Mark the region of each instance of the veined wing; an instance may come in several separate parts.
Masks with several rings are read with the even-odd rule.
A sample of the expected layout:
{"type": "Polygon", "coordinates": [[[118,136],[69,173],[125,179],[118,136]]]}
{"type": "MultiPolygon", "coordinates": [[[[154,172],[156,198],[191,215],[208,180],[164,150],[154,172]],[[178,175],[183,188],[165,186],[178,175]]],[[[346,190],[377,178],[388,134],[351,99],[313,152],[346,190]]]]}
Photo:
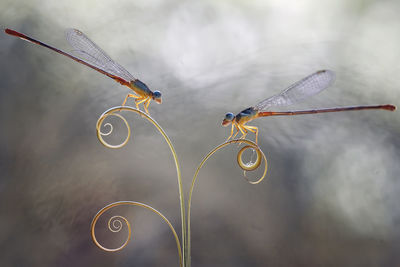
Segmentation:
{"type": "Polygon", "coordinates": [[[280,106],[289,105],[300,102],[311,96],[316,94],[320,92],[328,87],[334,82],[335,76],[334,72],[330,70],[321,70],[312,74],[293,84],[279,94],[275,95],[264,100],[259,103],[255,106],[255,109],[261,111],[266,110],[270,107],[275,106],[280,106]]]}
{"type": "Polygon", "coordinates": [[[66,32],[66,39],[75,50],[71,52],[80,59],[101,69],[111,74],[121,78],[129,82],[136,79],[123,67],[117,63],[92,41],[84,34],[80,31],[76,29],[68,29],[66,32]]]}

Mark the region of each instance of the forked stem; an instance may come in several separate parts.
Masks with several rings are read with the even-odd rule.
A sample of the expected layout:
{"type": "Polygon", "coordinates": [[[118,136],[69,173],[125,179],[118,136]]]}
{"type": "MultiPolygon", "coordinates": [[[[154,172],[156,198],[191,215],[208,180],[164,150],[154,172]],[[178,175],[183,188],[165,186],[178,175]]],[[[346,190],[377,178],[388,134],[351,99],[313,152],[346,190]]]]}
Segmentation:
{"type": "Polygon", "coordinates": [[[239,167],[243,169],[244,173],[244,178],[251,184],[258,184],[265,178],[268,166],[266,157],[257,144],[252,141],[245,139],[236,139],[225,142],[217,146],[205,156],[199,165],[194,175],[188,196],[187,225],[186,222],[186,214],[181,174],[177,156],[174,148],[169,138],[159,124],[147,114],[137,109],[127,106],[117,106],[109,109],[102,114],[98,120],[96,125],[97,135],[101,143],[108,148],[119,148],[125,146],[129,140],[131,131],[129,125],[126,120],[121,114],[115,112],[126,111],[135,112],[150,121],[158,130],[162,135],[168,144],[173,155],[175,163],[178,179],[178,184],[180,201],[182,232],[182,247],[180,246],[179,239],[173,227],[166,217],[154,208],[142,203],[130,201],[122,201],[113,203],[106,206],[97,213],[92,222],[91,229],[92,238],[95,244],[100,248],[107,251],[116,251],[120,250],[126,246],[130,239],[131,230],[129,222],[123,216],[113,216],[109,221],[109,229],[114,232],[119,231],[122,227],[121,219],[125,222],[128,228],[128,237],[121,247],[113,249],[109,249],[102,246],[96,239],[94,228],[99,217],[108,210],[116,206],[123,205],[129,205],[140,206],[150,210],[160,216],[168,225],[173,233],[177,244],[180,263],[180,266],[190,267],[191,261],[191,236],[190,219],[191,201],[195,183],[200,170],[207,160],[216,152],[220,149],[228,145],[237,143],[246,145],[237,153],[237,160],[239,167]],[[111,134],[114,128],[111,123],[104,124],[110,129],[106,132],[101,132],[101,128],[104,121],[108,116],[115,116],[121,119],[124,123],[128,130],[127,136],[121,144],[115,145],[111,145],[102,138],[111,134]],[[258,180],[254,181],[249,180],[246,176],[246,171],[251,171],[257,169],[262,163],[262,159],[264,159],[265,167],[263,174],[258,180]],[[257,154],[256,162],[244,163],[242,159],[243,152],[248,149],[254,149],[257,154]]]}

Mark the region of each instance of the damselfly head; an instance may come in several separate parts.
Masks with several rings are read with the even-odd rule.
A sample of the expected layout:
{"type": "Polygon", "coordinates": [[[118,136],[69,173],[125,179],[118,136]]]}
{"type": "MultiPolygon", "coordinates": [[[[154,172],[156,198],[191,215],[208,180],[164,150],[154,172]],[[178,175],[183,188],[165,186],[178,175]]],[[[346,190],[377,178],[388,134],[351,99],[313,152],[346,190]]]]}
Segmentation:
{"type": "Polygon", "coordinates": [[[154,91],[153,94],[152,99],[154,100],[159,104],[163,103],[162,102],[161,93],[160,91],[154,91]]]}
{"type": "Polygon", "coordinates": [[[232,122],[234,118],[235,117],[233,113],[230,112],[226,114],[224,120],[223,118],[222,126],[226,126],[225,127],[229,125],[231,122],[232,124],[232,122]]]}

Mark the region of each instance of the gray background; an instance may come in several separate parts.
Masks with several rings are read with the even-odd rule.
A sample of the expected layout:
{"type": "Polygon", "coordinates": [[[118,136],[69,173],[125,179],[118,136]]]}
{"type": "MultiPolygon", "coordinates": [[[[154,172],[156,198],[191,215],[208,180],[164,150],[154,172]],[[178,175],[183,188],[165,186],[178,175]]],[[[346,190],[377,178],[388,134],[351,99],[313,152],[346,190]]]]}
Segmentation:
{"type": "MultiPolygon", "coordinates": [[[[204,155],[228,136],[230,130],[219,126],[227,111],[237,112],[283,89],[299,79],[320,69],[334,69],[338,77],[331,88],[295,108],[311,108],[344,105],[399,103],[400,21],[400,3],[396,1],[337,0],[333,1],[163,1],[159,0],[121,1],[42,1],[1,0],[0,5],[0,26],[15,29],[66,51],[70,50],[64,38],[64,28],[79,28],[135,76],[163,93],[163,105],[150,104],[150,112],[166,131],[175,145],[181,163],[186,193],[195,169],[204,155]]],[[[180,216],[174,164],[167,145],[151,124],[134,115],[126,115],[133,126],[133,140],[121,150],[106,149],[96,140],[95,125],[98,116],[108,108],[121,104],[129,89],[98,73],[65,57],[2,33],[0,37],[1,72],[0,89],[0,266],[177,266],[177,254],[171,232],[156,216],[139,208],[120,208],[113,213],[127,216],[134,228],[134,240],[122,252],[108,253],[99,250],[90,240],[89,229],[91,219],[101,207],[117,200],[132,200],[147,203],[165,214],[180,232],[180,216]]],[[[242,173],[236,164],[236,145],[217,153],[202,170],[194,193],[192,215],[192,266],[400,266],[399,198],[400,122],[398,112],[361,111],[345,113],[257,119],[253,124],[260,128],[259,143],[269,159],[269,177],[258,186],[248,185],[241,177],[242,173]]],[[[107,234],[103,220],[98,232],[105,246],[117,246],[124,236],[107,234]]]]}

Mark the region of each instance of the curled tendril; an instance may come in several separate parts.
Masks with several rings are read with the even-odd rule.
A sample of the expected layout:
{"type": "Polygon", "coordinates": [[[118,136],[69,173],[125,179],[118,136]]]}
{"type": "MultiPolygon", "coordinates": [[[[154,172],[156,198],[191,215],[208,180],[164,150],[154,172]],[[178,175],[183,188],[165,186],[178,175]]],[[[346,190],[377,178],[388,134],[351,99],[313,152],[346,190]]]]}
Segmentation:
{"type": "Polygon", "coordinates": [[[100,142],[105,146],[109,148],[115,148],[113,149],[124,147],[128,142],[131,134],[131,130],[129,125],[127,121],[121,114],[115,113],[114,112],[116,111],[109,112],[107,111],[101,115],[98,120],[96,126],[97,136],[100,142]],[[111,123],[107,123],[102,126],[106,127],[110,127],[109,131],[105,132],[102,132],[101,129],[102,124],[107,117],[109,117],[110,116],[114,116],[120,118],[124,123],[127,128],[128,132],[127,136],[123,142],[117,145],[112,145],[106,142],[103,138],[103,136],[107,136],[111,134],[113,131],[113,127],[111,123]]]}
{"type": "Polygon", "coordinates": [[[234,139],[221,144],[216,147],[205,156],[199,165],[194,175],[189,193],[188,200],[188,231],[187,235],[188,239],[187,244],[187,254],[188,262],[190,262],[191,244],[191,239],[190,241],[191,234],[190,225],[191,203],[192,196],[195,183],[199,172],[202,167],[209,158],[216,152],[222,148],[228,145],[237,143],[241,144],[243,143],[247,145],[240,149],[237,155],[237,162],[239,166],[244,172],[244,177],[248,183],[253,184],[257,184],[261,182],[265,177],[267,172],[268,166],[267,160],[264,154],[257,144],[252,141],[245,139],[234,139]],[[246,171],[251,171],[257,169],[261,165],[262,161],[261,159],[264,159],[265,165],[264,171],[262,176],[258,179],[254,181],[249,180],[246,176],[246,171]],[[242,158],[244,152],[248,149],[252,149],[256,151],[257,157],[255,162],[244,163],[242,158]]]}
{"type": "Polygon", "coordinates": [[[108,222],[108,227],[110,231],[115,233],[120,231],[122,229],[123,225],[120,219],[124,220],[124,221],[128,227],[128,229],[130,229],[130,225],[126,218],[122,216],[117,215],[110,218],[108,222]]]}
{"type": "Polygon", "coordinates": [[[107,123],[103,125],[105,126],[103,127],[108,127],[106,126],[110,127],[110,130],[109,131],[105,133],[100,131],[100,135],[105,136],[107,136],[111,134],[113,130],[113,127],[111,123],[107,123]]]}
{"type": "Polygon", "coordinates": [[[179,238],[175,230],[172,225],[169,221],[162,213],[148,205],[139,202],[129,201],[118,201],[120,202],[115,202],[108,205],[102,208],[95,216],[92,221],[91,226],[91,235],[92,239],[96,246],[105,251],[113,252],[121,250],[128,244],[131,238],[132,232],[131,227],[128,221],[125,217],[117,215],[118,216],[112,216],[108,221],[108,229],[112,232],[119,232],[123,226],[123,221],[126,225],[128,230],[128,235],[124,243],[120,247],[116,248],[107,248],[100,244],[97,239],[95,234],[95,230],[96,224],[100,216],[110,209],[117,206],[126,205],[137,206],[145,208],[151,211],[161,217],[171,230],[175,238],[178,251],[179,257],[180,266],[183,266],[181,248],[179,238]]]}
{"type": "Polygon", "coordinates": [[[246,146],[245,146],[241,149],[240,150],[237,155],[237,161],[239,166],[245,171],[251,171],[257,169],[260,165],[261,163],[262,153],[260,149],[254,149],[252,146],[248,145],[246,146]],[[242,159],[243,154],[247,149],[251,149],[257,153],[257,156],[256,161],[252,162],[244,163],[242,159]]]}
{"type": "Polygon", "coordinates": [[[222,148],[228,145],[237,143],[241,144],[243,143],[247,145],[240,149],[237,155],[237,162],[239,166],[244,172],[244,177],[249,183],[253,184],[257,184],[261,182],[265,177],[267,172],[268,166],[267,160],[265,155],[257,144],[252,141],[245,139],[235,139],[223,143],[214,148],[208,155],[204,157],[197,170],[193,179],[192,186],[193,186],[196,178],[200,169],[208,159],[215,153],[222,148]],[[250,181],[246,176],[246,171],[252,171],[258,168],[262,164],[262,159],[264,160],[265,166],[263,174],[260,178],[255,181],[250,181]],[[243,160],[243,154],[247,149],[251,149],[256,152],[257,157],[255,161],[246,163],[243,160]]]}

